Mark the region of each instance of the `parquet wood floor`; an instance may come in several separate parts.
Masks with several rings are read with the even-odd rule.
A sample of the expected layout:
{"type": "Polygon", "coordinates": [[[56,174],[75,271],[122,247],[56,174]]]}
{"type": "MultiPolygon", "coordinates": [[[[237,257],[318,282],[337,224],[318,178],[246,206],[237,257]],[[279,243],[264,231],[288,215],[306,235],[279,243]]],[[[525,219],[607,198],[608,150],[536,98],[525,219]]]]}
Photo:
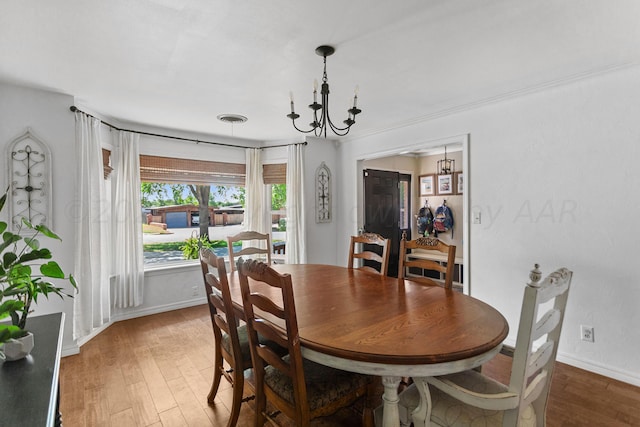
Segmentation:
{"type": "MultiPolygon", "coordinates": [[[[101,426],[123,427],[132,426],[170,427],[174,426],[219,427],[226,426],[231,398],[231,387],[223,380],[214,406],[208,406],[206,400],[213,373],[212,363],[213,335],[207,306],[203,305],[115,323],[101,334],[83,346],[80,354],[63,358],[61,362],[60,384],[61,390],[61,410],[64,427],[101,426]]],[[[560,363],[558,363],[553,380],[547,418],[548,427],[621,426],[640,426],[640,388],[636,387],[560,363]]],[[[361,424],[357,406],[337,413],[332,419],[318,420],[317,426],[356,426],[361,424]]],[[[484,367],[484,373],[504,382],[508,381],[510,365],[509,358],[499,356],[484,367]]],[[[253,405],[243,404],[238,427],[253,426],[253,405]]],[[[278,420],[286,420],[281,415],[278,420]]]]}

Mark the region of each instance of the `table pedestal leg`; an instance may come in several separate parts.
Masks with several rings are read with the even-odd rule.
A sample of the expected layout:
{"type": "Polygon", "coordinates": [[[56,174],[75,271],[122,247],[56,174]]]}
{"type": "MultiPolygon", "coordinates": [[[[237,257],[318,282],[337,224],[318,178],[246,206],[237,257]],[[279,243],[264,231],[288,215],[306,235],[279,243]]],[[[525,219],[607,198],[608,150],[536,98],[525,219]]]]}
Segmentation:
{"type": "Polygon", "coordinates": [[[398,387],[402,378],[398,376],[385,376],[381,378],[384,387],[383,402],[383,420],[382,427],[400,427],[400,422],[398,408],[398,404],[399,400],[398,395],[398,387]]]}

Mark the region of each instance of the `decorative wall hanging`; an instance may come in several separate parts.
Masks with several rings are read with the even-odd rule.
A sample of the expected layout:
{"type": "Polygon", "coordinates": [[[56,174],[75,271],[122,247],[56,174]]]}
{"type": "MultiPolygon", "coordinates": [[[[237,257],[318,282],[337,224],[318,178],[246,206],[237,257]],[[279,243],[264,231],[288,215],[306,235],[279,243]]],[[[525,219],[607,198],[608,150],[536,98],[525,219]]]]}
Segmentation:
{"type": "Polygon", "coordinates": [[[420,193],[419,191],[420,196],[429,196],[435,194],[434,175],[423,175],[419,177],[420,187],[420,193]]]}
{"type": "Polygon", "coordinates": [[[454,182],[457,188],[455,193],[459,195],[463,194],[464,190],[464,174],[461,172],[457,172],[455,173],[454,174],[454,182]]]}
{"type": "Polygon", "coordinates": [[[316,223],[326,223],[331,222],[331,173],[327,165],[323,161],[320,166],[316,170],[315,181],[316,205],[316,223]]]}
{"type": "Polygon", "coordinates": [[[438,175],[437,178],[438,181],[437,186],[437,195],[445,195],[454,194],[453,179],[453,174],[447,174],[445,175],[438,175]]]}
{"type": "Polygon", "coordinates": [[[35,225],[44,224],[51,229],[51,210],[52,206],[51,189],[51,157],[50,150],[44,142],[33,134],[28,128],[27,131],[9,144],[7,157],[8,161],[10,200],[8,201],[9,207],[9,217],[10,227],[16,232],[21,229],[22,217],[35,225]]]}

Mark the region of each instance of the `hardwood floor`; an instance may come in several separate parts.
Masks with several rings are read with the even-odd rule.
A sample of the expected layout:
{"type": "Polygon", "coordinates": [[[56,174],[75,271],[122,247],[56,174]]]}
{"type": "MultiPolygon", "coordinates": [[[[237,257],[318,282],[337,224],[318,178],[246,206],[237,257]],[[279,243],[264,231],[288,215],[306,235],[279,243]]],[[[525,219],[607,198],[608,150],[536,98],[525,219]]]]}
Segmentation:
{"type": "MultiPolygon", "coordinates": [[[[214,407],[208,406],[206,400],[213,374],[212,361],[213,336],[207,305],[194,307],[116,323],[82,347],[80,354],[63,358],[61,362],[60,384],[61,390],[61,411],[65,427],[88,426],[111,426],[115,427],[138,426],[168,427],[173,426],[226,426],[231,398],[231,390],[228,383],[223,379],[214,407]]],[[[640,426],[640,388],[581,370],[558,362],[553,379],[546,424],[550,427],[581,426],[640,426]]],[[[319,420],[315,425],[326,426],[352,426],[360,424],[359,406],[337,413],[331,420],[319,420]]],[[[509,358],[499,356],[484,367],[484,373],[507,383],[510,367],[509,358]]],[[[253,426],[253,407],[251,403],[242,405],[238,427],[253,426]]],[[[280,415],[279,421],[286,419],[280,415]]]]}

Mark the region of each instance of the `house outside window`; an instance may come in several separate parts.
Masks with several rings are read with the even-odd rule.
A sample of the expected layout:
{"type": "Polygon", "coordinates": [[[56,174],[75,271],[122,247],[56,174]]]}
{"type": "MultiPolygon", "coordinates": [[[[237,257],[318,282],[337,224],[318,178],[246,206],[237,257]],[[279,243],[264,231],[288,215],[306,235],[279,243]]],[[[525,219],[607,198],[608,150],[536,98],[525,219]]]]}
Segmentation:
{"type": "MultiPolygon", "coordinates": [[[[145,266],[150,268],[175,264],[194,263],[188,259],[196,259],[199,241],[211,246],[219,256],[227,256],[226,236],[236,234],[243,229],[245,164],[169,158],[154,156],[140,155],[140,168],[142,187],[141,196],[145,266]],[[206,195],[207,208],[201,209],[201,203],[206,195]],[[200,238],[206,234],[208,238],[200,238]]],[[[269,190],[275,187],[272,197],[273,242],[284,247],[284,230],[280,230],[285,221],[284,207],[286,203],[286,164],[263,165],[264,181],[269,190]]]]}

